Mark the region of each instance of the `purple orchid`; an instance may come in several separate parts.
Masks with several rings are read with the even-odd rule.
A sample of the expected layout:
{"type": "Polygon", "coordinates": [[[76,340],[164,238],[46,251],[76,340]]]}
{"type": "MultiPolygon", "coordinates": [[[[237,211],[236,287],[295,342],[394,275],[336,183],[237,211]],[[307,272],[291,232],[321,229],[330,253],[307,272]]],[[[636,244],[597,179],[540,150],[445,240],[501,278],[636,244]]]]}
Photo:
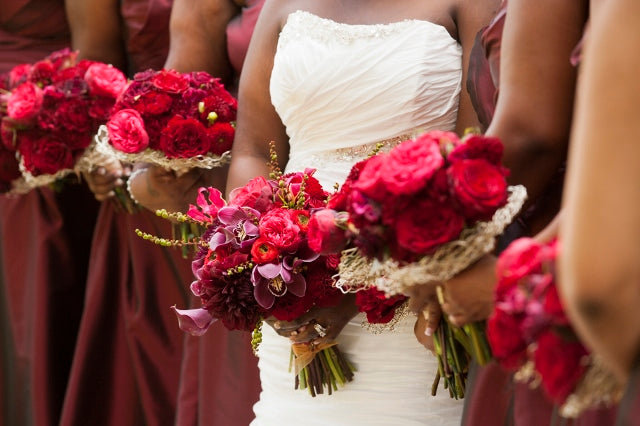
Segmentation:
{"type": "Polygon", "coordinates": [[[287,255],[283,257],[281,262],[275,263],[269,263],[255,266],[252,271],[251,281],[254,285],[254,295],[256,300],[262,308],[268,309],[272,307],[275,302],[275,298],[284,296],[288,291],[296,296],[303,297],[306,291],[306,281],[302,273],[300,268],[303,263],[311,262],[317,259],[320,255],[310,250],[306,245],[299,248],[296,256],[292,255],[287,255]]]}
{"type": "Polygon", "coordinates": [[[250,250],[254,240],[259,236],[259,230],[257,224],[261,214],[257,210],[247,207],[225,206],[218,211],[218,219],[222,225],[217,228],[212,235],[208,243],[211,250],[215,250],[220,247],[230,245],[233,249],[250,250]]]}

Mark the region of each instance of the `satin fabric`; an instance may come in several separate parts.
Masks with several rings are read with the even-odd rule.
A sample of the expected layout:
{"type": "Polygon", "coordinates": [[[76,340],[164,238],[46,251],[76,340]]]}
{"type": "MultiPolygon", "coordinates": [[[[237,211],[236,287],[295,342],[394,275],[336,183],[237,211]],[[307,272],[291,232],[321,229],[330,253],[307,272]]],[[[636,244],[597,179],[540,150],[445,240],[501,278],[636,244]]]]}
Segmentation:
{"type": "MultiPolygon", "coordinates": [[[[327,190],[344,181],[352,165],[371,152],[362,146],[400,135],[433,128],[448,130],[455,128],[461,80],[461,48],[443,27],[427,21],[407,20],[383,25],[352,25],[335,22],[301,10],[290,14],[280,36],[270,83],[271,100],[286,127],[290,145],[289,158],[285,172],[300,171],[308,167],[318,169],[314,175],[327,190]]],[[[347,424],[352,425],[459,425],[462,402],[453,400],[441,386],[436,397],[430,395],[429,389],[437,370],[437,359],[418,343],[413,333],[415,316],[408,315],[397,323],[394,331],[373,334],[361,325],[365,315],[359,314],[346,325],[336,339],[341,351],[356,367],[355,379],[331,395],[310,396],[308,392],[294,389],[294,376],[288,369],[291,342],[267,326],[263,326],[263,338],[259,350],[259,364],[262,389],[259,402],[254,406],[256,417],[252,425],[288,425],[300,423],[307,425],[347,424]]]]}
{"type": "MultiPolygon", "coordinates": [[[[0,353],[0,423],[4,425],[57,425],[58,423],[82,309],[91,235],[99,206],[85,186],[68,183],[60,194],[46,188],[36,189],[25,195],[10,197],[0,194],[0,340],[2,349],[0,353]]],[[[15,65],[36,62],[52,52],[69,46],[70,41],[63,0],[0,0],[0,73],[8,71],[15,65]]]]}
{"type": "MultiPolygon", "coordinates": [[[[462,426],[506,425],[531,426],[560,424],[581,426],[613,425],[615,416],[616,407],[600,409],[589,410],[576,419],[564,419],[559,416],[556,407],[548,400],[540,389],[532,389],[527,385],[520,383],[514,383],[511,375],[493,362],[483,367],[473,365],[469,381],[469,388],[465,400],[465,408],[462,422],[462,426]]],[[[493,117],[498,96],[500,57],[500,49],[508,1],[504,1],[501,9],[487,27],[481,30],[476,38],[476,43],[472,49],[467,87],[474,107],[484,127],[488,127],[493,117]]],[[[503,250],[514,239],[531,234],[531,229],[538,227],[531,222],[547,222],[558,210],[562,192],[564,170],[559,170],[541,197],[513,224],[509,226],[499,242],[498,247],[503,250]]]]}

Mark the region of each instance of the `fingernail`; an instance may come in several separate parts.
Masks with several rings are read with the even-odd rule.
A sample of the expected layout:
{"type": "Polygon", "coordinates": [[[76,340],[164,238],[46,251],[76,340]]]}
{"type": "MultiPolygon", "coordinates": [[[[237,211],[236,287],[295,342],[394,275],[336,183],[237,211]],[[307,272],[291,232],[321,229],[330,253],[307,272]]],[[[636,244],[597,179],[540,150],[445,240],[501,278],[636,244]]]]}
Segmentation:
{"type": "Polygon", "coordinates": [[[110,191],[107,195],[107,197],[111,197],[115,196],[115,192],[114,191],[110,191]]]}
{"type": "Polygon", "coordinates": [[[427,336],[432,336],[433,332],[432,328],[428,327],[425,330],[424,334],[427,336]]]}
{"type": "Polygon", "coordinates": [[[278,321],[277,320],[274,324],[274,328],[277,329],[279,329],[281,326],[280,322],[278,321]]]}
{"type": "Polygon", "coordinates": [[[422,314],[425,320],[428,320],[429,315],[428,310],[424,310],[423,309],[422,314]]]}
{"type": "Polygon", "coordinates": [[[124,181],[121,179],[117,179],[115,182],[115,186],[122,186],[124,185],[124,181]]]}
{"type": "Polygon", "coordinates": [[[306,328],[306,326],[302,326],[296,330],[300,333],[304,332],[306,328]]]}
{"type": "Polygon", "coordinates": [[[106,173],[106,169],[102,167],[100,167],[99,169],[98,167],[97,173],[101,175],[105,175],[106,173]]]}
{"type": "Polygon", "coordinates": [[[292,336],[296,336],[298,333],[297,331],[293,331],[289,334],[292,336]]]}
{"type": "Polygon", "coordinates": [[[131,175],[131,170],[129,168],[125,168],[123,172],[124,176],[128,176],[127,177],[131,175]]]}
{"type": "Polygon", "coordinates": [[[449,315],[448,318],[449,322],[451,322],[453,324],[457,324],[457,322],[455,316],[451,315],[449,315]]]}

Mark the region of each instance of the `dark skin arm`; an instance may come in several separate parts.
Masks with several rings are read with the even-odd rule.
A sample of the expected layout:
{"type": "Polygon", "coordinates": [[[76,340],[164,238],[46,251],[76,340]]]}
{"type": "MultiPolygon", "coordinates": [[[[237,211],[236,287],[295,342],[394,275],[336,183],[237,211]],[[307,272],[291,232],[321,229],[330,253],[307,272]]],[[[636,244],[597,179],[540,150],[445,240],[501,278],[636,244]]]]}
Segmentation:
{"type": "MultiPolygon", "coordinates": [[[[173,2],[170,24],[171,33],[169,54],[164,67],[182,72],[203,71],[220,78],[225,85],[229,86],[233,80],[233,71],[227,55],[227,48],[225,31],[228,23],[239,11],[238,5],[229,0],[177,0],[173,2]]],[[[194,169],[182,174],[156,166],[140,165],[145,171],[138,173],[130,183],[131,192],[139,203],[149,210],[165,209],[169,211],[186,211],[196,198],[198,188],[204,186],[212,186],[224,191],[226,183],[227,166],[210,170],[194,169]]]]}

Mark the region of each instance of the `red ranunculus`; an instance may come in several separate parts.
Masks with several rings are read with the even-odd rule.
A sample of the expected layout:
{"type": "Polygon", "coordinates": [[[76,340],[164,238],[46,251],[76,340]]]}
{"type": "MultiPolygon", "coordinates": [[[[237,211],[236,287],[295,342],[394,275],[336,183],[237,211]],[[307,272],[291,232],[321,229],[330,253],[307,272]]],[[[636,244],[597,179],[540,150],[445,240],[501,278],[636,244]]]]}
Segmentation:
{"type": "Polygon", "coordinates": [[[487,322],[487,336],[491,349],[493,355],[504,368],[514,371],[518,369],[525,363],[527,355],[527,343],[523,337],[521,322],[516,317],[496,308],[487,322]]]}
{"type": "Polygon", "coordinates": [[[174,70],[160,70],[152,79],[152,84],[160,90],[170,93],[183,93],[189,86],[189,80],[187,76],[174,70]]]}
{"type": "Polygon", "coordinates": [[[65,169],[69,169],[73,167],[73,160],[72,153],[65,143],[45,136],[37,138],[29,139],[25,138],[19,145],[19,152],[24,161],[25,168],[35,176],[43,174],[54,174],[59,171],[65,169]]]}
{"type": "Polygon", "coordinates": [[[272,194],[273,194],[272,188],[264,177],[260,176],[254,178],[242,187],[230,191],[228,204],[231,206],[244,206],[253,208],[262,213],[263,213],[270,209],[273,204],[272,194]]]}
{"type": "Polygon", "coordinates": [[[35,84],[27,82],[20,85],[12,91],[7,103],[7,115],[18,123],[28,123],[34,119],[40,111],[43,101],[43,91],[35,84]]]}
{"type": "Polygon", "coordinates": [[[137,111],[132,109],[123,109],[113,114],[107,125],[110,142],[115,149],[127,153],[137,153],[142,151],[148,147],[149,143],[149,137],[145,129],[143,119],[137,111]]]}
{"type": "Polygon", "coordinates": [[[168,158],[188,158],[206,154],[209,150],[210,144],[204,125],[197,120],[192,118],[184,118],[177,116],[171,119],[161,133],[159,149],[165,153],[168,158]]]}
{"type": "Polygon", "coordinates": [[[125,90],[127,84],[127,80],[123,73],[113,66],[102,63],[93,63],[87,70],[85,74],[85,78],[88,84],[89,88],[91,94],[97,96],[104,96],[116,98],[125,90]]]}
{"type": "Polygon", "coordinates": [[[564,403],[569,395],[575,390],[586,369],[585,358],[588,354],[588,350],[577,340],[566,341],[552,330],[548,330],[537,339],[537,347],[534,354],[534,365],[541,377],[541,384],[543,389],[555,403],[560,404],[564,403]]]}
{"type": "Polygon", "coordinates": [[[447,171],[451,194],[459,205],[462,213],[468,220],[490,220],[497,209],[505,205],[507,201],[507,183],[502,173],[497,167],[482,159],[459,160],[450,166],[447,171]]]}
{"type": "Polygon", "coordinates": [[[207,134],[210,140],[210,151],[215,155],[221,155],[231,149],[233,143],[235,132],[235,128],[229,123],[223,122],[219,122],[208,128],[207,129],[207,134]]]}
{"type": "Polygon", "coordinates": [[[308,244],[311,249],[316,252],[323,255],[338,253],[346,246],[347,240],[346,232],[344,226],[339,224],[340,218],[339,213],[334,210],[328,209],[322,209],[313,213],[310,219],[307,231],[308,244]]]}
{"type": "Polygon", "coordinates": [[[148,91],[143,93],[142,93],[135,104],[135,108],[142,114],[158,115],[163,114],[169,111],[174,100],[169,94],[153,91],[148,91]]]}
{"type": "Polygon", "coordinates": [[[447,205],[438,203],[428,199],[422,199],[410,205],[400,213],[396,225],[396,233],[399,246],[419,255],[428,254],[442,244],[458,238],[464,226],[464,219],[454,209],[447,205]]]}
{"type": "Polygon", "coordinates": [[[252,260],[257,264],[262,264],[274,262],[278,257],[280,253],[278,249],[270,242],[264,238],[257,238],[253,243],[251,250],[252,260]]]}
{"type": "Polygon", "coordinates": [[[284,250],[288,250],[295,249],[299,243],[302,237],[300,228],[295,222],[291,214],[291,210],[276,208],[266,213],[260,218],[259,227],[260,236],[264,238],[278,248],[284,250]]]}
{"type": "Polygon", "coordinates": [[[428,135],[426,136],[401,143],[391,150],[380,170],[381,179],[387,191],[396,195],[411,195],[426,187],[431,177],[444,163],[439,144],[428,135]]]}

